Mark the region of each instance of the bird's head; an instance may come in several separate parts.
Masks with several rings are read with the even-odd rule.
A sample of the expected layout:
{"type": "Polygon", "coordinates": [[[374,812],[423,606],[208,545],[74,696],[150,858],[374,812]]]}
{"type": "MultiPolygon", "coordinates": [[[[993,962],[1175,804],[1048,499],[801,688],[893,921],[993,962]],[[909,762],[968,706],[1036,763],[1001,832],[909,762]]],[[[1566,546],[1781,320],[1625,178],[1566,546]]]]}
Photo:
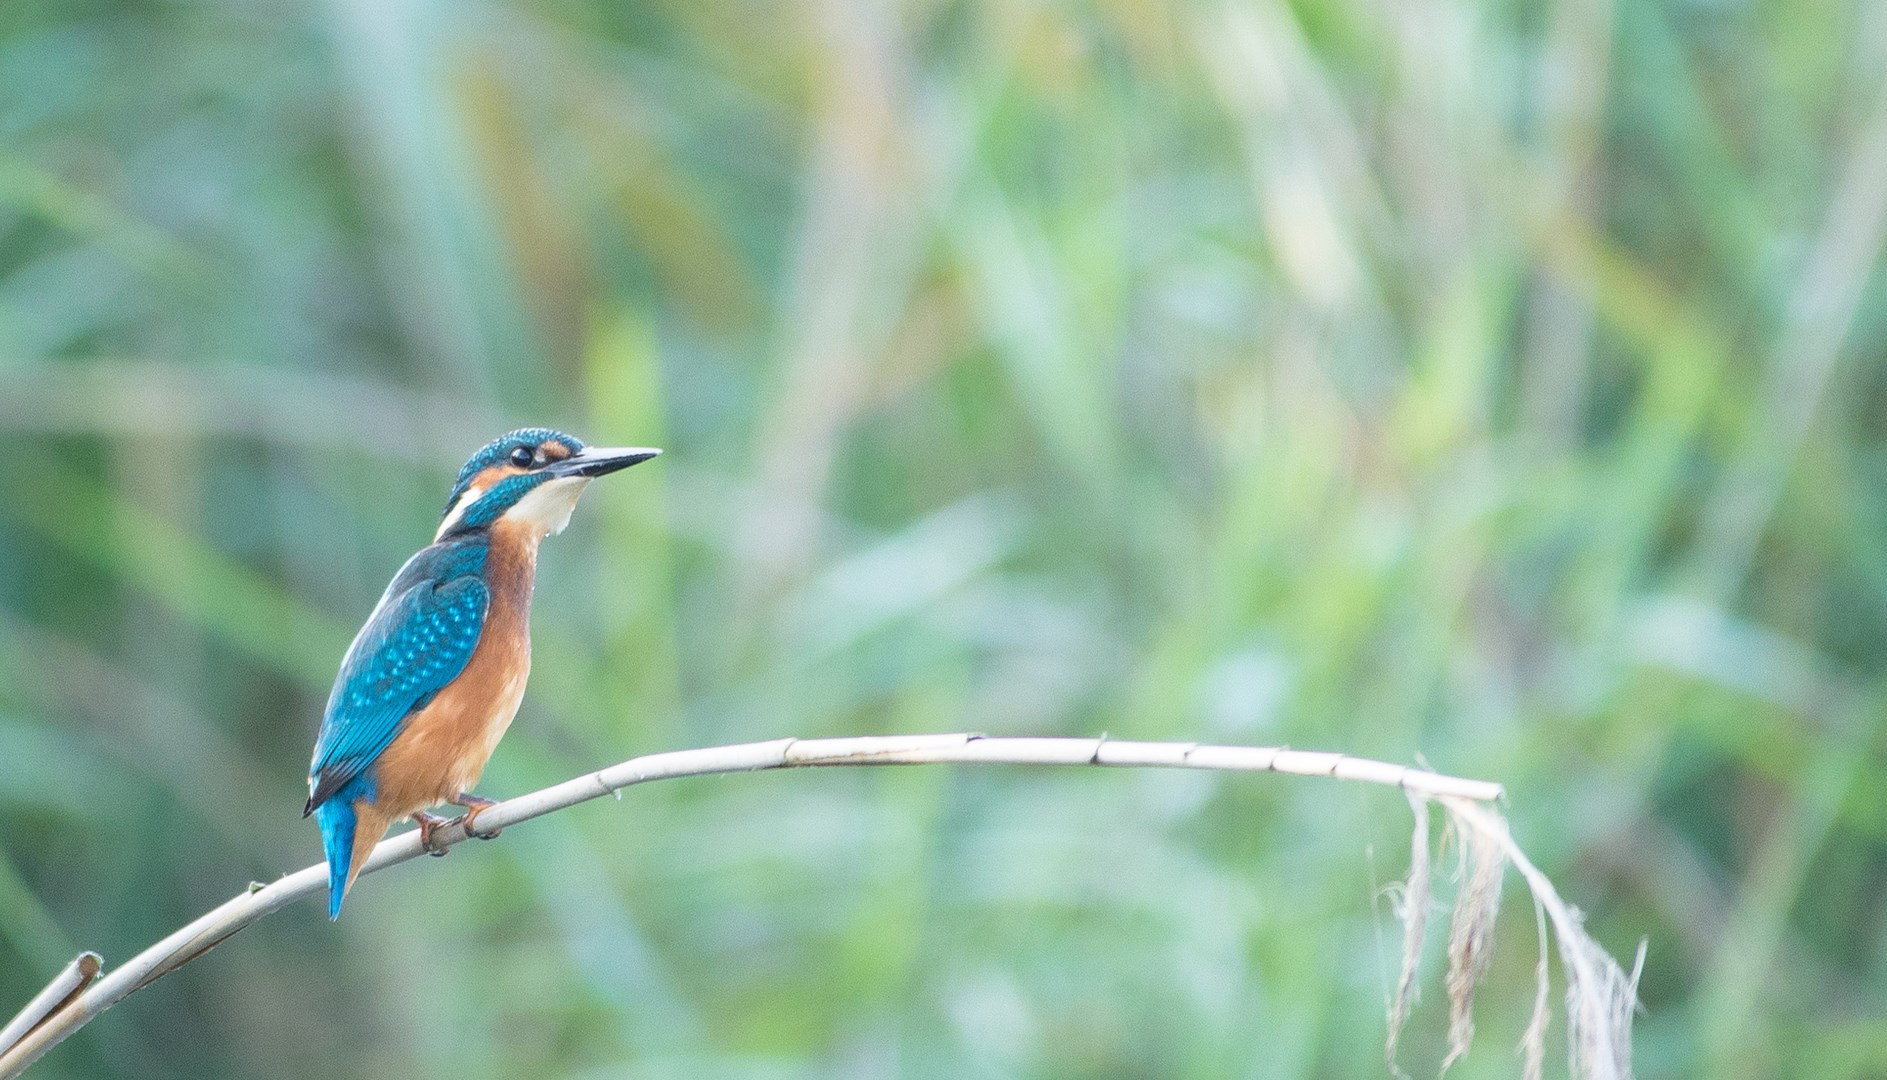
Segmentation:
{"type": "Polygon", "coordinates": [[[520,524],[540,536],[560,532],[566,525],[582,491],[593,478],[645,461],[662,453],[656,448],[587,448],[579,439],[551,429],[520,429],[497,438],[473,455],[460,472],[446,504],[436,540],[506,522],[520,524]]]}

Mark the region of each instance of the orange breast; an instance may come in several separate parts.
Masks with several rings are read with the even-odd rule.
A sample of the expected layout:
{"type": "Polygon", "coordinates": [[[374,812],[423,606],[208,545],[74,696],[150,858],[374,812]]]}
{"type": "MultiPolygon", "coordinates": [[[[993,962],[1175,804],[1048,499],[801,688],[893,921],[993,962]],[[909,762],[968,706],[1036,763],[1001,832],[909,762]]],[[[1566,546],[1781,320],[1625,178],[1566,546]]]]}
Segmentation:
{"type": "Polygon", "coordinates": [[[516,713],[523,696],[530,669],[529,615],[538,538],[525,530],[508,528],[501,522],[494,526],[487,577],[493,591],[482,634],[464,671],[408,722],[377,762],[377,811],[393,821],[472,789],[516,713]]]}

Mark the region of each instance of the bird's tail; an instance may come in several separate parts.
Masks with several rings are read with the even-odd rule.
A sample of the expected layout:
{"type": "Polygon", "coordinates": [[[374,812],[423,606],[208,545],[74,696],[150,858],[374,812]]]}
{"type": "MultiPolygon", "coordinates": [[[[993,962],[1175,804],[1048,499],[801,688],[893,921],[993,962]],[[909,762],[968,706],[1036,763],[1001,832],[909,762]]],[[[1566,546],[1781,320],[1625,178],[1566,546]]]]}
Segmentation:
{"type": "Polygon", "coordinates": [[[313,812],[320,830],[329,868],[329,911],[331,920],[338,918],[346,892],[354,875],[351,871],[357,822],[356,810],[352,798],[333,797],[323,803],[313,812]]]}
{"type": "Polygon", "coordinates": [[[331,920],[338,918],[345,896],[360,873],[368,857],[387,830],[392,820],[377,803],[377,787],[370,770],[354,777],[313,810],[322,838],[329,869],[329,908],[331,920]]]}

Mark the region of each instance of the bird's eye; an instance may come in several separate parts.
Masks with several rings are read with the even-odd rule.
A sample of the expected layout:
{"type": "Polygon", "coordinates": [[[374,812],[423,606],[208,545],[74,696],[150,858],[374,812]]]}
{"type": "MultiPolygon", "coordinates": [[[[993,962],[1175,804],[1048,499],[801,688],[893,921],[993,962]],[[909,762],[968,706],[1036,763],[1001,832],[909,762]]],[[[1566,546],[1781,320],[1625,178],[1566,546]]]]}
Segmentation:
{"type": "Polygon", "coordinates": [[[510,460],[513,465],[522,468],[527,468],[532,464],[534,456],[531,448],[523,446],[515,447],[510,456],[510,460]]]}

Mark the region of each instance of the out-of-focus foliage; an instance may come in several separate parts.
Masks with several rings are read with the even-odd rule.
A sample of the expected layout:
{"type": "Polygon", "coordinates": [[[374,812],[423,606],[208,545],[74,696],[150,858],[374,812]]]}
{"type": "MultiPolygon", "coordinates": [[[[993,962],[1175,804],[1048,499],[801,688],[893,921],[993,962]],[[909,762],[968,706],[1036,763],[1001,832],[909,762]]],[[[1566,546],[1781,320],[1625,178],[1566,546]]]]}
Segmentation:
{"type": "MultiPolygon", "coordinates": [[[[301,808],[304,762],[339,651],[395,567],[428,537],[453,466],[493,433],[528,422],[670,450],[662,461],[601,483],[543,559],[532,692],[482,787],[503,796],[643,751],[759,738],[954,729],[1279,743],[1408,760],[1507,783],[1518,833],[1619,955],[1650,939],[1637,1062],[1642,1076],[1854,1078],[1887,1074],[1887,822],[1880,723],[1887,693],[1887,324],[1876,267],[1887,222],[1887,8],[1869,1],[906,0],[168,1],[6,0],[0,26],[0,1012],[10,1012],[81,945],[119,960],[237,889],[320,857],[301,808]]],[[[1382,1014],[1400,944],[1380,889],[1405,869],[1407,811],[1391,793],[1285,778],[922,770],[658,784],[362,884],[335,926],[311,902],[275,917],[94,1025],[38,1067],[57,1077],[1363,1077],[1381,1074],[1382,1014]]],[[[1532,911],[1510,903],[1462,1080],[1508,1076],[1532,992],[1532,911]]],[[[1405,1065],[1432,1075],[1446,1022],[1431,1003],[1405,1039],[1405,1065]]]]}

